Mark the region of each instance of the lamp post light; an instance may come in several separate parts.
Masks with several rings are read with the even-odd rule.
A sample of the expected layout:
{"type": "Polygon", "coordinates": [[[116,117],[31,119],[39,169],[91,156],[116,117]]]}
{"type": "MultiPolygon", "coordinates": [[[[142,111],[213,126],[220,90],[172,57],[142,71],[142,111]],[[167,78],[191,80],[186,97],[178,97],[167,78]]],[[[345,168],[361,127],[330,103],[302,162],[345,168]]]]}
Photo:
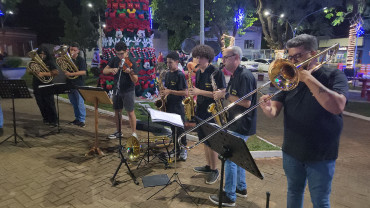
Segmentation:
{"type": "Polygon", "coordinates": [[[292,32],[294,38],[294,31],[292,26],[290,22],[286,19],[283,18],[285,17],[285,14],[283,13],[279,15],[272,14],[268,11],[265,11],[264,14],[266,16],[274,16],[280,18],[278,19],[283,19],[287,22],[290,27],[290,28],[292,32]]]}
{"type": "Polygon", "coordinates": [[[4,24],[6,20],[9,15],[13,15],[14,13],[13,11],[9,10],[5,12],[5,15],[0,9],[1,24],[1,28],[5,27],[4,26],[4,24]]]}
{"type": "MultiPolygon", "coordinates": [[[[102,51],[102,27],[105,27],[105,24],[102,25],[101,22],[100,13],[99,9],[97,10],[98,22],[99,27],[98,30],[99,36],[98,43],[99,53],[103,52],[102,51]]],[[[88,4],[87,2],[87,6],[92,9],[93,8],[93,4],[89,2],[88,4]]],[[[94,9],[93,11],[95,12],[94,9]]]]}
{"type": "Polygon", "coordinates": [[[312,15],[319,12],[324,11],[328,8],[327,7],[323,7],[325,8],[322,8],[313,12],[310,13],[305,16],[301,19],[300,20],[295,28],[294,29],[293,36],[294,38],[297,31],[297,28],[298,30],[300,24],[301,24],[303,20],[312,15]]]}

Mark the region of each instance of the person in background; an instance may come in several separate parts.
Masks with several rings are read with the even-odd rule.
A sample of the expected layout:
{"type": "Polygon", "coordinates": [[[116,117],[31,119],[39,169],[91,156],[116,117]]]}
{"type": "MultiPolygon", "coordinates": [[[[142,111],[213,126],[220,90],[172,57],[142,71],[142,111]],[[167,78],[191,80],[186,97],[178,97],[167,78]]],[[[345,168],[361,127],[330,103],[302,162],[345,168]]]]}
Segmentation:
{"type": "MultiPolygon", "coordinates": [[[[317,65],[317,61],[315,60],[302,66],[304,69],[299,71],[299,83],[297,87],[289,91],[283,91],[267,101],[269,95],[265,95],[260,98],[260,101],[265,101],[260,106],[266,116],[272,118],[278,116],[284,106],[284,139],[282,148],[283,154],[283,167],[287,180],[288,185],[287,198],[287,208],[302,208],[306,183],[308,183],[311,199],[313,207],[330,207],[330,201],[331,185],[335,170],[335,165],[338,154],[340,134],[343,128],[343,120],[342,116],[348,97],[348,85],[346,76],[340,70],[334,69],[330,69],[324,66],[314,71],[314,69],[317,65]]],[[[289,54],[288,59],[295,64],[303,61],[313,56],[317,53],[318,45],[316,37],[306,34],[302,34],[288,41],[286,45],[289,54]]]]}
{"type": "Polygon", "coordinates": [[[81,127],[85,127],[86,111],[85,105],[84,104],[84,100],[78,91],[77,87],[85,85],[84,84],[84,77],[82,77],[86,75],[86,70],[87,70],[85,62],[83,58],[79,55],[80,49],[80,47],[78,43],[75,42],[70,45],[69,49],[70,55],[74,64],[75,64],[79,71],[75,72],[65,72],[67,79],[66,83],[71,89],[70,93],[68,93],[68,96],[74,110],[75,120],[74,120],[68,124],[73,125],[75,125],[81,127]],[[78,76],[78,77],[74,79],[70,79],[67,77],[75,77],[73,76],[78,76]]]}
{"type": "Polygon", "coordinates": [[[157,61],[158,59],[158,63],[163,63],[164,61],[164,57],[162,53],[163,52],[159,52],[159,55],[157,61]]]}
{"type": "MultiPolygon", "coordinates": [[[[242,56],[242,52],[241,48],[237,46],[225,49],[223,52],[223,62],[225,69],[232,74],[228,83],[226,90],[219,90],[214,92],[214,99],[217,100],[223,98],[224,100],[224,106],[228,106],[230,103],[234,102],[245,95],[256,89],[257,83],[251,71],[240,65],[242,56]]],[[[235,206],[236,198],[237,196],[247,198],[247,188],[245,170],[230,160],[225,160],[225,182],[224,191],[221,190],[223,195],[222,202],[223,206],[235,206]]],[[[228,132],[237,137],[246,141],[252,135],[256,133],[257,110],[253,110],[240,118],[227,128],[228,132]]],[[[257,94],[255,93],[240,102],[235,106],[228,110],[228,122],[241,114],[257,103],[257,94]]],[[[219,199],[218,195],[212,195],[208,198],[214,203],[219,204],[219,199]]]]}

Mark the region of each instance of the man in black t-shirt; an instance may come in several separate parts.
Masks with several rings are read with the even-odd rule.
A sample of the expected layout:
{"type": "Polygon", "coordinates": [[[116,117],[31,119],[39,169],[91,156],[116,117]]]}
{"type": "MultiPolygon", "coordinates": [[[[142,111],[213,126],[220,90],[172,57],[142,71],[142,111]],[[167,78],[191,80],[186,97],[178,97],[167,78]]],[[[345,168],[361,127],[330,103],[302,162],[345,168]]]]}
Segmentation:
{"type": "MultiPolygon", "coordinates": [[[[185,76],[178,68],[179,59],[179,55],[175,52],[170,52],[166,58],[167,62],[167,66],[169,69],[165,76],[165,89],[160,91],[160,97],[167,96],[166,103],[166,112],[179,114],[181,117],[183,122],[185,121],[185,117],[184,106],[182,105],[182,101],[187,94],[187,87],[186,83],[185,76]]],[[[171,126],[173,142],[177,144],[177,149],[176,156],[181,160],[185,161],[187,158],[187,150],[183,148],[180,149],[179,145],[176,138],[184,132],[184,128],[177,128],[177,133],[175,138],[175,127],[171,126]]],[[[187,144],[186,137],[181,138],[181,143],[186,146],[187,144]]],[[[174,155],[174,149],[170,151],[170,155],[174,155]]]]}
{"type": "MultiPolygon", "coordinates": [[[[197,45],[192,51],[192,55],[197,59],[199,64],[198,69],[196,73],[196,80],[195,87],[189,89],[189,96],[197,96],[197,103],[196,107],[195,116],[199,117],[200,119],[204,120],[208,118],[213,115],[208,111],[209,104],[210,105],[216,101],[213,98],[213,88],[211,80],[211,76],[214,72],[214,78],[217,89],[224,90],[226,87],[225,78],[222,72],[209,63],[211,63],[214,57],[214,50],[210,46],[206,45],[197,45]]],[[[210,148],[210,145],[208,141],[205,141],[203,145],[207,164],[204,166],[198,167],[194,167],[193,170],[200,173],[207,173],[206,184],[212,184],[216,182],[219,177],[219,172],[216,167],[216,163],[218,160],[218,154],[210,148]]],[[[198,127],[198,136],[199,140],[203,139],[206,135],[198,127]]]]}
{"type": "Polygon", "coordinates": [[[120,42],[115,45],[116,57],[112,58],[102,72],[105,74],[113,74],[114,76],[113,107],[115,111],[115,119],[116,127],[117,131],[111,135],[108,136],[111,140],[123,135],[119,135],[119,111],[120,113],[124,107],[129,118],[130,128],[131,126],[132,136],[137,138],[136,129],[136,118],[134,110],[135,98],[135,83],[138,81],[137,70],[135,63],[130,61],[129,56],[129,52],[125,43],[124,42],[120,42]]]}
{"type": "Polygon", "coordinates": [[[76,125],[80,127],[85,127],[86,111],[85,105],[84,104],[84,100],[76,88],[76,87],[85,85],[84,84],[84,77],[82,77],[86,75],[86,65],[84,59],[79,55],[80,49],[79,50],[80,47],[78,43],[72,43],[69,48],[70,55],[74,64],[75,64],[79,71],[75,72],[66,72],[65,70],[65,75],[67,76],[67,80],[66,82],[69,87],[72,88],[69,94],[68,95],[70,101],[73,107],[75,116],[75,120],[69,123],[69,124],[74,125],[76,125]],[[73,76],[78,76],[78,77],[74,79],[70,79],[69,77],[75,77],[73,76]]]}
{"type": "MultiPolygon", "coordinates": [[[[288,184],[287,203],[287,207],[303,207],[303,199],[306,181],[308,181],[311,198],[314,207],[330,207],[330,199],[331,185],[335,169],[335,163],[338,156],[339,140],[343,125],[342,113],[344,109],[347,100],[348,88],[347,80],[344,74],[340,70],[322,67],[314,71],[314,69],[317,65],[317,60],[304,65],[298,73],[300,81],[297,87],[290,91],[284,91],[272,98],[272,101],[266,101],[260,105],[265,115],[269,117],[277,117],[284,106],[284,140],[282,149],[283,151],[283,166],[288,184]]],[[[304,61],[316,54],[318,44],[315,37],[307,34],[302,34],[288,41],[287,46],[289,55],[288,59],[295,64],[304,61]]],[[[260,101],[266,100],[268,95],[260,97],[260,101]]]]}
{"type": "MultiPolygon", "coordinates": [[[[240,66],[242,51],[239,46],[234,46],[223,51],[223,62],[225,69],[232,74],[229,82],[225,91],[217,90],[219,91],[214,92],[214,100],[224,98],[225,107],[230,103],[235,101],[252,91],[256,89],[257,85],[254,77],[250,70],[240,66]]],[[[223,193],[222,203],[227,206],[235,206],[236,196],[247,197],[247,188],[245,170],[229,160],[225,160],[225,185],[223,193]]],[[[252,111],[240,118],[228,127],[228,132],[246,141],[248,137],[256,133],[256,118],[257,114],[256,110],[252,110],[252,111]]],[[[236,105],[228,110],[228,122],[244,112],[250,107],[255,105],[257,100],[256,94],[253,94],[240,102],[236,105]]],[[[210,200],[217,205],[219,201],[218,195],[211,195],[210,200]]]]}

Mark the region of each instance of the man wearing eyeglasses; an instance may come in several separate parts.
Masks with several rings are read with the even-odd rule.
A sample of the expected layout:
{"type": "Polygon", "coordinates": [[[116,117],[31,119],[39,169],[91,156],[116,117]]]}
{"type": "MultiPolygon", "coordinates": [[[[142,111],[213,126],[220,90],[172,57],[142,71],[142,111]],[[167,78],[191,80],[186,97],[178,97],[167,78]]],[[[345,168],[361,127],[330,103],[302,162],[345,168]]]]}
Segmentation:
{"type": "MultiPolygon", "coordinates": [[[[233,47],[225,49],[223,53],[223,62],[225,69],[232,74],[225,90],[218,90],[213,93],[215,101],[216,100],[223,98],[226,106],[230,103],[235,101],[252,91],[256,89],[257,85],[256,81],[251,71],[245,68],[240,65],[242,56],[242,52],[241,48],[237,46],[233,46],[233,47]]],[[[241,167],[237,166],[234,162],[227,160],[225,162],[225,183],[222,200],[223,206],[235,206],[236,196],[247,198],[247,188],[245,170],[241,167]]],[[[246,141],[252,135],[256,134],[256,124],[257,114],[256,110],[253,110],[240,118],[227,128],[228,132],[246,141]]],[[[250,107],[255,105],[257,100],[257,95],[254,94],[243,100],[233,107],[228,110],[228,121],[230,121],[245,111],[250,107]]],[[[212,195],[208,198],[214,203],[219,204],[219,199],[218,195],[212,195]]]]}
{"type": "Polygon", "coordinates": [[[136,63],[133,62],[131,68],[127,62],[131,59],[125,62],[129,55],[126,44],[123,42],[118,42],[115,46],[116,56],[111,59],[108,64],[103,70],[103,74],[114,74],[114,82],[113,105],[113,109],[115,110],[115,114],[116,132],[107,137],[111,139],[116,139],[123,134],[119,135],[119,117],[119,111],[120,113],[124,107],[129,118],[129,122],[133,136],[137,138],[136,129],[136,117],[134,112],[135,94],[135,84],[138,80],[136,63]]]}
{"type": "MultiPolygon", "coordinates": [[[[335,163],[338,156],[339,139],[343,126],[342,114],[347,100],[348,92],[348,86],[346,77],[342,72],[336,69],[330,69],[323,66],[314,72],[314,67],[317,66],[317,61],[313,61],[303,66],[304,70],[299,71],[299,76],[300,82],[296,88],[290,91],[284,91],[272,98],[272,101],[262,102],[261,107],[265,115],[269,117],[277,117],[284,106],[284,140],[282,149],[283,151],[283,167],[288,181],[287,204],[287,208],[299,208],[303,207],[304,192],[307,181],[308,181],[311,198],[314,207],[330,207],[330,201],[331,185],[335,169],[335,163]]],[[[317,41],[315,37],[307,34],[302,34],[288,41],[286,46],[288,50],[289,55],[288,59],[295,64],[302,62],[315,55],[318,47],[317,41]]],[[[269,95],[265,95],[260,98],[260,102],[266,100],[269,95]]]]}

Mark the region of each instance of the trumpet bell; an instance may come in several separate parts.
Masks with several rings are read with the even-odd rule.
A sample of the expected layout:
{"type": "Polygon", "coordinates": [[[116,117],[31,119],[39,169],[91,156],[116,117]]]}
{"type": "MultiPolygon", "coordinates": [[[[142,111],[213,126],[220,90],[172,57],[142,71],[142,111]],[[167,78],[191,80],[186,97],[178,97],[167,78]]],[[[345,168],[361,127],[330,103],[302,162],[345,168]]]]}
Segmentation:
{"type": "Polygon", "coordinates": [[[295,88],[299,83],[299,80],[298,71],[295,65],[289,61],[285,59],[279,59],[275,60],[270,64],[268,72],[269,78],[272,84],[277,88],[284,91],[288,91],[295,88]]]}

